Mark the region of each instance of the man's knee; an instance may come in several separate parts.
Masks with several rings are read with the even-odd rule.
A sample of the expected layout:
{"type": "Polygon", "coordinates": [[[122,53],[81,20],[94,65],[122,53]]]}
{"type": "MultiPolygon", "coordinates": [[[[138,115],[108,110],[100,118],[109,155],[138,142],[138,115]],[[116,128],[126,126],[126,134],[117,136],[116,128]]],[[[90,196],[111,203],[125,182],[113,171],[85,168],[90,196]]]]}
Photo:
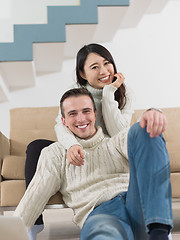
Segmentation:
{"type": "Polygon", "coordinates": [[[165,145],[165,141],[161,133],[158,137],[150,137],[150,135],[147,131],[147,128],[142,128],[139,123],[140,122],[138,122],[131,126],[131,127],[128,133],[128,147],[129,147],[133,144],[131,143],[135,144],[137,141],[140,145],[142,143],[143,145],[148,146],[149,144],[151,145],[155,145],[160,144],[163,148],[165,145]]]}
{"type": "Polygon", "coordinates": [[[145,163],[147,167],[148,162],[151,166],[155,166],[156,170],[158,165],[159,168],[164,168],[169,170],[170,168],[170,164],[169,157],[166,146],[166,143],[161,133],[158,137],[155,137],[151,138],[149,134],[148,132],[147,134],[146,128],[141,128],[140,124],[136,122],[131,128],[129,132],[128,139],[128,149],[129,163],[133,162],[133,166],[135,166],[139,168],[139,163],[142,162],[141,166],[144,167],[143,163],[145,163]]]}
{"type": "Polygon", "coordinates": [[[128,134],[128,138],[134,138],[138,136],[142,136],[142,137],[144,136],[149,137],[149,133],[147,133],[146,128],[147,127],[143,128],[141,127],[139,122],[138,122],[134,124],[133,124],[130,129],[128,134]]]}

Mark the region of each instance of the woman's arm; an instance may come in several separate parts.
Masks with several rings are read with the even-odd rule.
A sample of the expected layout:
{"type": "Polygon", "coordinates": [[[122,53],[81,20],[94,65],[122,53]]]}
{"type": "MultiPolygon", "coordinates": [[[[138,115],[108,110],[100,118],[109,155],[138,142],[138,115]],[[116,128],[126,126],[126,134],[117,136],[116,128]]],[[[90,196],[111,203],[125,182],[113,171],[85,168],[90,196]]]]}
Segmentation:
{"type": "Polygon", "coordinates": [[[117,89],[116,87],[111,84],[110,85],[106,85],[103,90],[102,105],[102,111],[104,122],[105,122],[106,128],[110,136],[114,136],[115,135],[123,129],[129,127],[134,111],[135,100],[135,96],[132,90],[131,89],[126,87],[126,104],[122,110],[121,111],[118,107],[118,103],[114,98],[114,94],[117,89]]]}

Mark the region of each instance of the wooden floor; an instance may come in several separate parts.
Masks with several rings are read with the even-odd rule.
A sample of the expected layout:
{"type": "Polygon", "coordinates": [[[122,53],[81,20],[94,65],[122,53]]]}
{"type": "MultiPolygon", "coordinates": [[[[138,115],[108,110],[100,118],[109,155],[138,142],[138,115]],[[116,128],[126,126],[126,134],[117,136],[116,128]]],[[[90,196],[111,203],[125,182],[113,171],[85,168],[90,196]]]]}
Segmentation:
{"type": "MultiPolygon", "coordinates": [[[[40,233],[38,235],[37,240],[78,240],[80,231],[78,227],[71,221],[73,216],[72,211],[71,209],[56,209],[52,210],[48,209],[49,210],[45,210],[43,215],[44,217],[45,226],[44,230],[40,233]]],[[[174,214],[175,226],[173,232],[173,240],[180,240],[180,210],[176,210],[173,214],[174,214]]],[[[6,212],[5,215],[10,215],[13,213],[9,212],[6,212]]]]}

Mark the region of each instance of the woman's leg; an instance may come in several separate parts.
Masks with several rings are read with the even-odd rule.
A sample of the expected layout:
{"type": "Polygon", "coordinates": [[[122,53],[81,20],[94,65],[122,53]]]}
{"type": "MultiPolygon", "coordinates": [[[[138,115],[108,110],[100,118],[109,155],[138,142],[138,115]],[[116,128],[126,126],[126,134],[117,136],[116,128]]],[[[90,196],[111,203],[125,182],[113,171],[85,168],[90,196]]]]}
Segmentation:
{"type": "Polygon", "coordinates": [[[172,216],[171,201],[170,167],[169,157],[167,151],[165,142],[162,136],[150,138],[148,132],[147,134],[146,129],[142,129],[138,123],[137,123],[131,127],[128,136],[128,153],[130,169],[130,182],[128,191],[126,199],[126,206],[130,217],[135,239],[142,240],[147,239],[148,226],[153,223],[159,223],[171,228],[173,224],[172,216]]]}
{"type": "MultiPolygon", "coordinates": [[[[52,141],[43,139],[39,139],[32,142],[27,146],[26,155],[25,173],[26,187],[27,188],[35,173],[38,161],[41,151],[43,148],[48,146],[54,142],[52,141]]],[[[42,215],[40,215],[40,216],[36,221],[35,225],[42,225],[43,223],[42,215]]]]}

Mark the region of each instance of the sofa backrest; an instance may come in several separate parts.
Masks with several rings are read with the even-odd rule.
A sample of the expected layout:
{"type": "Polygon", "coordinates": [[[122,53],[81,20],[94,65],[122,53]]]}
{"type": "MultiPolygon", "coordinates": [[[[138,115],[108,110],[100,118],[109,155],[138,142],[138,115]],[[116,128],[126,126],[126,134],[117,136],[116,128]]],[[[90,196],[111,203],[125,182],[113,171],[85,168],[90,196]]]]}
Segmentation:
{"type": "MultiPolygon", "coordinates": [[[[54,129],[55,124],[56,124],[55,120],[57,116],[59,111],[59,107],[37,107],[33,108],[18,108],[10,110],[10,143],[11,155],[25,156],[26,146],[32,141],[36,139],[42,139],[42,138],[56,141],[56,135],[54,129]]],[[[180,171],[180,143],[179,139],[180,133],[180,108],[165,108],[167,109],[162,109],[168,120],[168,125],[167,129],[164,134],[171,162],[171,171],[180,171]]],[[[133,116],[131,125],[138,120],[144,110],[136,110],[133,116]]]]}
{"type": "Polygon", "coordinates": [[[36,139],[47,139],[56,141],[56,135],[54,129],[55,124],[56,124],[55,120],[58,115],[59,111],[59,107],[38,107],[30,108],[26,107],[28,108],[19,108],[11,109],[10,112],[10,154],[13,155],[25,156],[25,152],[28,144],[32,141],[36,139]]]}

